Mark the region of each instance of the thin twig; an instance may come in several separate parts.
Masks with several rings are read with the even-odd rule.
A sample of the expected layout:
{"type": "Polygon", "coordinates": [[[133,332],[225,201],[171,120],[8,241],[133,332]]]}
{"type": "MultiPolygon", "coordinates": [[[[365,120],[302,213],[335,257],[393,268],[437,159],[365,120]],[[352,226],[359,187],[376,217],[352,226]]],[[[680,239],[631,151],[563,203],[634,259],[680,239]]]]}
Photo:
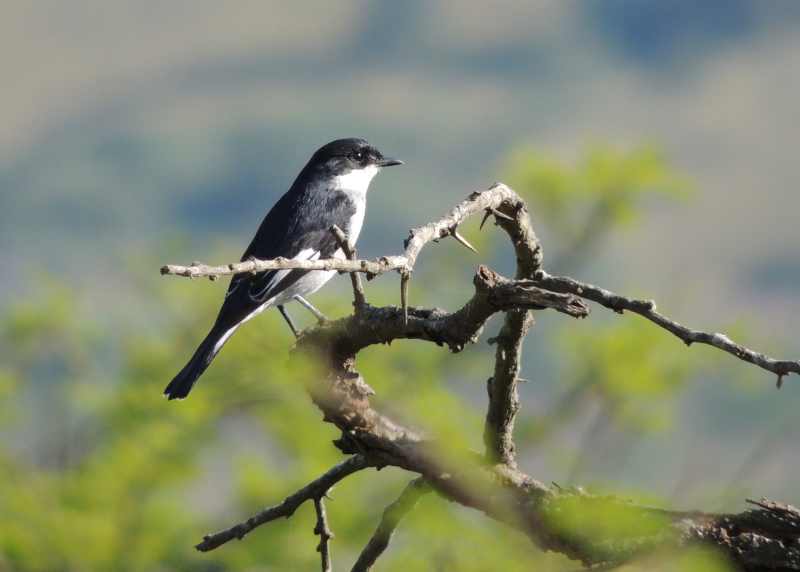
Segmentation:
{"type": "Polygon", "coordinates": [[[316,260],[298,260],[279,257],[271,260],[260,260],[252,258],[237,263],[215,266],[195,262],[188,266],[174,265],[165,265],[160,268],[161,275],[172,275],[192,278],[241,274],[247,273],[254,274],[268,270],[285,269],[319,270],[366,273],[370,275],[379,275],[390,271],[413,270],[417,258],[423,248],[430,242],[451,235],[451,229],[456,228],[469,217],[487,210],[497,211],[501,217],[512,218],[509,214],[500,212],[503,205],[512,207],[525,205],[515,192],[505,185],[498,183],[486,191],[472,193],[447,214],[438,220],[411,230],[405,242],[403,255],[384,256],[374,260],[333,258],[316,260]]]}
{"type": "MultiPolygon", "coordinates": [[[[357,252],[355,247],[350,241],[346,233],[340,229],[337,225],[332,225],[331,229],[347,259],[353,261],[357,261],[357,252]]],[[[360,273],[356,272],[349,272],[354,296],[354,308],[357,313],[366,305],[366,300],[360,273]]]]}
{"type": "Polygon", "coordinates": [[[318,478],[286,498],[279,504],[264,510],[251,517],[245,521],[219,532],[207,535],[203,539],[195,548],[203,553],[214,549],[234,539],[241,539],[250,532],[257,527],[281,517],[290,517],[300,505],[309,500],[321,498],[332,486],[351,474],[370,466],[370,462],[362,455],[355,455],[338,464],[318,478]]]}
{"type": "Polygon", "coordinates": [[[496,183],[486,190],[472,193],[443,217],[426,225],[412,229],[404,243],[404,254],[394,256],[385,256],[375,260],[342,259],[298,260],[279,257],[272,260],[259,260],[251,258],[247,260],[220,266],[211,266],[195,262],[189,266],[165,265],[160,270],[161,274],[189,277],[232,275],[246,273],[255,274],[266,270],[283,269],[321,270],[355,273],[367,273],[370,278],[392,270],[398,271],[401,276],[401,304],[403,308],[404,324],[408,322],[408,286],[416,260],[423,248],[430,242],[451,235],[468,248],[475,249],[455,231],[461,223],[471,216],[488,210],[495,214],[499,224],[509,233],[517,251],[518,264],[537,270],[541,263],[540,248],[529,222],[523,201],[512,189],[501,183],[496,183]]]}
{"type": "Polygon", "coordinates": [[[422,478],[418,478],[411,481],[402,492],[399,497],[384,510],[381,521],[353,567],[351,572],[368,572],[388,546],[399,521],[415,507],[421,497],[431,491],[430,485],[422,478]]]}
{"type": "Polygon", "coordinates": [[[314,530],[314,534],[319,536],[320,538],[317,550],[320,554],[322,572],[332,572],[332,565],[329,542],[333,538],[333,534],[329,527],[326,509],[324,502],[324,497],[314,498],[315,511],[317,519],[314,530]]]}
{"type": "Polygon", "coordinates": [[[268,260],[262,260],[251,258],[240,262],[217,266],[212,266],[196,262],[188,266],[174,265],[166,265],[160,268],[161,275],[172,275],[192,278],[199,277],[220,276],[242,274],[253,274],[269,270],[291,269],[336,271],[343,272],[358,272],[378,275],[393,270],[398,270],[405,267],[407,262],[405,256],[392,256],[371,260],[349,260],[338,258],[311,260],[299,260],[280,257],[268,260]]]}
{"type": "Polygon", "coordinates": [[[744,361],[755,365],[778,376],[778,387],[780,387],[783,377],[790,373],[800,374],[800,361],[778,360],[748,348],[732,340],[723,333],[709,333],[690,329],[656,311],[656,303],[651,300],[641,300],[624,297],[602,288],[567,277],[550,275],[540,270],[536,275],[534,282],[538,285],[551,291],[570,293],[595,302],[618,313],[622,313],[626,310],[640,315],[673,334],[689,346],[694,343],[707,344],[722,350],[744,361]]]}

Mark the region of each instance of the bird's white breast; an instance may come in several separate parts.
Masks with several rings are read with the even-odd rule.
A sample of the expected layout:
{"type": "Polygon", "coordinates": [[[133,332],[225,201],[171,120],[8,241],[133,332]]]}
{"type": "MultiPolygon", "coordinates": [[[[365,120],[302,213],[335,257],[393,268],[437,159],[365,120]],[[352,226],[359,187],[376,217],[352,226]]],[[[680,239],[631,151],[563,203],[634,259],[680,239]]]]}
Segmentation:
{"type": "Polygon", "coordinates": [[[350,242],[355,243],[359,236],[364,222],[366,207],[366,195],[370,184],[372,180],[378,172],[379,168],[375,166],[369,166],[362,169],[352,170],[345,174],[337,176],[334,180],[334,188],[339,191],[344,192],[352,200],[355,207],[355,212],[349,222],[347,230],[350,242]]]}
{"type": "Polygon", "coordinates": [[[356,210],[350,220],[347,231],[349,241],[353,244],[355,244],[360,234],[364,222],[366,207],[366,200],[357,201],[355,200],[356,210]]]}
{"type": "Polygon", "coordinates": [[[336,176],[334,180],[334,187],[338,190],[340,190],[352,195],[358,195],[365,197],[370,184],[372,180],[378,172],[378,166],[371,165],[361,169],[354,169],[342,175],[336,176]]]}

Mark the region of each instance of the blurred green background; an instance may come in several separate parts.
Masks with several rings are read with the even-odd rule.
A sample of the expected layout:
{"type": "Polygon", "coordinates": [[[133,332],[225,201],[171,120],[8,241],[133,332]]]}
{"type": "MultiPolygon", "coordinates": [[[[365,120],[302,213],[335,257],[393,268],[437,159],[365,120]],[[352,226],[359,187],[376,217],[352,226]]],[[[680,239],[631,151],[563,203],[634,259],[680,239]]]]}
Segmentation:
{"type": "MultiPolygon", "coordinates": [[[[312,506],[207,555],[191,548],[203,536],[277,501],[342,458],[330,443],[337,435],[310,402],[286,359],[293,340],[275,311],[239,330],[187,401],[167,403],[160,394],[212,321],[226,284],[158,277],[161,263],[236,260],[265,213],[317,147],[335,137],[362,136],[407,165],[381,175],[373,185],[359,253],[371,257],[399,251],[408,228],[437,216],[472,191],[503,179],[525,196],[544,246],[546,268],[659,302],[660,310],[694,327],[725,331],[758,349],[780,357],[799,356],[800,269],[796,156],[800,76],[800,4],[794,2],[718,1],[454,2],[116,2],[4,1],[0,29],[0,62],[4,79],[0,104],[0,525],[0,571],[311,570],[318,568],[312,506]]],[[[797,481],[800,394],[790,378],[780,394],[768,374],[708,348],[690,348],[633,315],[621,318],[598,308],[583,322],[541,312],[527,341],[517,431],[521,466],[540,480],[587,486],[672,507],[735,511],[749,494],[800,503],[797,481]]],[[[402,419],[479,449],[492,350],[483,342],[455,356],[429,344],[407,342],[365,351],[358,364],[382,404],[402,419]]],[[[570,570],[576,564],[538,551],[515,532],[429,494],[401,527],[379,570],[570,570]]],[[[463,230],[479,257],[447,240],[425,252],[411,286],[411,303],[456,309],[479,262],[511,274],[513,259],[499,231],[473,222],[463,230]]],[[[335,567],[346,570],[410,475],[391,469],[355,474],[336,488],[330,503],[335,567]]],[[[349,280],[339,277],[314,300],[332,317],[350,309],[349,280]]],[[[713,555],[695,554],[648,563],[643,569],[720,569],[713,555]]],[[[398,281],[389,275],[367,285],[370,303],[397,303],[398,281]]],[[[303,309],[292,310],[307,325],[303,309]]]]}

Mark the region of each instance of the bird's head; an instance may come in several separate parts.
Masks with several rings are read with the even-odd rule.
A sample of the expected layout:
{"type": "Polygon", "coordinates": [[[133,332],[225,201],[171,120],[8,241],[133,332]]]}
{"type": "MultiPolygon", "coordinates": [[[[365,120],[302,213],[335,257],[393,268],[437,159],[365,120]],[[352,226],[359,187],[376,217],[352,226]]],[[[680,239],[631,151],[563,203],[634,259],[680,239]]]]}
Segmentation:
{"type": "Polygon", "coordinates": [[[337,186],[347,189],[365,192],[372,178],[384,167],[404,164],[399,160],[385,157],[380,151],[363,139],[357,138],[347,138],[333,141],[325,145],[315,152],[308,164],[328,176],[337,178],[337,186]]]}

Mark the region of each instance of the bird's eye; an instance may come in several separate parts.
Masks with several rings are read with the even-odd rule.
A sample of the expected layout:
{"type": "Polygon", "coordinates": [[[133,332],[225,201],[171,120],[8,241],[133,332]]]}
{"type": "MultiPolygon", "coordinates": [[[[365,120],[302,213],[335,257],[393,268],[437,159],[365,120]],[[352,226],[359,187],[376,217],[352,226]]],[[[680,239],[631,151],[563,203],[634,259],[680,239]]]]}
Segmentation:
{"type": "Polygon", "coordinates": [[[363,152],[359,151],[356,151],[353,156],[355,160],[361,161],[363,158],[363,152]]]}

